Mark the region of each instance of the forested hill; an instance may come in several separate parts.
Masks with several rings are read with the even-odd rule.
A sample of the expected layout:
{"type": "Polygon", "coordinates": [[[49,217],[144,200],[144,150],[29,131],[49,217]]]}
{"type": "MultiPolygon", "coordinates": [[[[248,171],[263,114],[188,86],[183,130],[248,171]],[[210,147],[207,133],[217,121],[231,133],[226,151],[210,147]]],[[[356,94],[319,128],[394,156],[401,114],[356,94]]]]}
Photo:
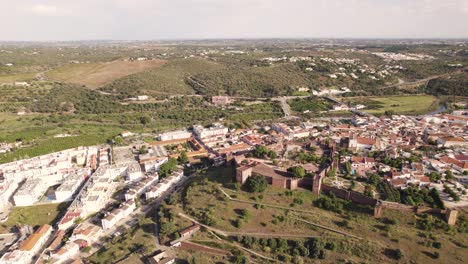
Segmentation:
{"type": "Polygon", "coordinates": [[[461,74],[456,75],[450,78],[442,78],[431,80],[428,84],[425,90],[426,93],[434,95],[447,95],[464,96],[468,96],[468,70],[466,70],[461,74]]]}

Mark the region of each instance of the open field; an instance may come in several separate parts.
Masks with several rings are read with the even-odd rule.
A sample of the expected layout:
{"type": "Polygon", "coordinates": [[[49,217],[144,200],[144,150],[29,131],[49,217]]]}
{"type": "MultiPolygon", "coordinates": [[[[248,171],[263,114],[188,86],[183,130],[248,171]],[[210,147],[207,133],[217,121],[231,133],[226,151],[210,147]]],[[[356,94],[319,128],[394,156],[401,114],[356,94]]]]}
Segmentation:
{"type": "Polygon", "coordinates": [[[15,207],[11,212],[7,221],[1,224],[2,229],[1,230],[2,232],[6,231],[10,228],[18,224],[23,225],[30,225],[32,226],[48,224],[53,224],[66,210],[69,204],[67,203],[36,205],[32,206],[22,207],[15,207]]]}
{"type": "Polygon", "coordinates": [[[6,83],[10,83],[18,81],[28,81],[34,79],[36,74],[32,73],[27,73],[25,74],[7,75],[0,75],[0,85],[6,83]]]}
{"type": "Polygon", "coordinates": [[[362,104],[367,106],[363,111],[373,114],[382,114],[386,111],[392,111],[397,114],[421,114],[429,112],[437,107],[437,98],[433,96],[427,95],[410,95],[406,96],[397,96],[377,97],[353,98],[345,99],[345,101],[349,101],[358,104],[362,104]]]}
{"type": "Polygon", "coordinates": [[[162,60],[134,61],[119,61],[103,63],[93,63],[71,64],[57,68],[47,73],[47,77],[54,80],[70,83],[84,85],[90,88],[97,88],[125,76],[157,68],[163,65],[166,62],[162,60]]]}

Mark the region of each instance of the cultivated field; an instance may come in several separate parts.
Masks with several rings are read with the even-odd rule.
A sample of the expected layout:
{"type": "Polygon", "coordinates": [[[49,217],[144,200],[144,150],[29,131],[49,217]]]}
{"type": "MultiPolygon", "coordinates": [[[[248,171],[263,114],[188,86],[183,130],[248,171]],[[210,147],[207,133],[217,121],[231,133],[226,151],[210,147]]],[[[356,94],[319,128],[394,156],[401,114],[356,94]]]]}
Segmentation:
{"type": "Polygon", "coordinates": [[[366,109],[363,110],[372,114],[382,114],[386,111],[392,111],[397,114],[420,114],[429,112],[433,109],[437,107],[437,98],[433,96],[427,95],[412,95],[408,96],[398,96],[376,97],[354,98],[348,100],[354,103],[366,105],[366,109]]]}
{"type": "Polygon", "coordinates": [[[28,73],[24,74],[8,75],[0,75],[0,85],[5,84],[7,84],[19,81],[27,81],[31,80],[35,78],[35,74],[33,73],[28,73]]]}
{"type": "Polygon", "coordinates": [[[162,60],[150,60],[146,61],[116,61],[105,63],[93,63],[71,64],[55,69],[47,73],[48,78],[59,81],[83,85],[93,89],[110,83],[115,80],[132,74],[141,72],[160,67],[166,62],[162,60]]]}

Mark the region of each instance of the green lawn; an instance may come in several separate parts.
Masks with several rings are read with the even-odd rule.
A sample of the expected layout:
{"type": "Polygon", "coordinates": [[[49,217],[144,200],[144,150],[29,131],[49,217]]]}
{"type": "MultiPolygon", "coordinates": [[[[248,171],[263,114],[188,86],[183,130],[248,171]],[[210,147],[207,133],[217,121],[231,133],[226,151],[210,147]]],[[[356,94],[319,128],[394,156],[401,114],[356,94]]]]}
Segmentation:
{"type": "Polygon", "coordinates": [[[38,225],[50,224],[51,225],[58,220],[68,207],[69,203],[56,203],[52,204],[37,205],[24,207],[15,207],[9,215],[8,220],[1,225],[4,231],[18,224],[35,226],[38,225]]]}
{"type": "Polygon", "coordinates": [[[437,107],[437,98],[433,96],[427,95],[413,95],[409,96],[398,96],[376,97],[352,98],[350,101],[354,103],[367,105],[367,108],[363,110],[372,114],[382,114],[386,111],[392,111],[398,114],[421,114],[429,112],[433,109],[437,107]]]}

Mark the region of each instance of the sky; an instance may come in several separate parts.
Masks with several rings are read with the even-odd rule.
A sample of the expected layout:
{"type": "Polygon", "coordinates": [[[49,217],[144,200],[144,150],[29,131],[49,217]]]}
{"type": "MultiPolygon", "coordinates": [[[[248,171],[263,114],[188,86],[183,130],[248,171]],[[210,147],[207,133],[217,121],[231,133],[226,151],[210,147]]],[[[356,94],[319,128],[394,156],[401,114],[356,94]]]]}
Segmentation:
{"type": "Polygon", "coordinates": [[[51,41],[74,40],[150,40],[175,39],[238,38],[468,38],[468,0],[0,0],[0,41],[51,41]]]}

